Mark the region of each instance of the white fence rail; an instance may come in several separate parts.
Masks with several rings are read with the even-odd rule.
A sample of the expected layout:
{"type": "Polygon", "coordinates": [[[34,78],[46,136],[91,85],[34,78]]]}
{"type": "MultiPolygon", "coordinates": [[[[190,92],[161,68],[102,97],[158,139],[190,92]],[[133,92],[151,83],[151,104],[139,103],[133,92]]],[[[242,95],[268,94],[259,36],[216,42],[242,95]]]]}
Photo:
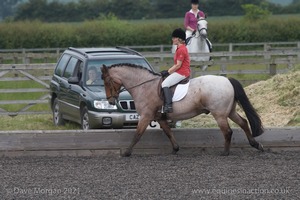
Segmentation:
{"type": "MultiPolygon", "coordinates": [[[[237,74],[267,74],[274,75],[278,73],[283,73],[293,68],[295,65],[300,63],[300,42],[284,42],[280,43],[267,43],[215,44],[214,48],[218,47],[227,49],[227,51],[215,51],[211,53],[204,53],[194,54],[199,56],[208,55],[212,57],[212,60],[205,62],[191,62],[193,77],[205,74],[216,74],[220,75],[237,74]],[[242,68],[237,70],[229,70],[227,66],[236,65],[247,65],[251,64],[260,65],[265,65],[266,67],[262,69],[256,70],[242,68]],[[201,71],[199,67],[203,65],[218,66],[214,68],[216,70],[201,71]],[[243,50],[235,51],[240,48],[245,48],[253,50],[243,50]],[[277,68],[279,65],[284,65],[284,67],[277,68]]],[[[37,104],[47,104],[49,96],[48,94],[49,84],[55,65],[55,63],[64,49],[58,48],[53,49],[24,49],[0,50],[0,84],[13,81],[20,81],[31,80],[39,84],[42,87],[34,88],[4,88],[0,89],[0,95],[23,93],[42,93],[38,99],[28,100],[11,100],[0,99],[0,115],[7,115],[14,116],[19,114],[40,113],[46,113],[42,111],[36,112],[30,111],[31,107],[37,104]],[[17,111],[13,112],[8,111],[3,107],[10,104],[23,104],[24,106],[17,111]],[[44,63],[33,63],[37,60],[44,63]],[[54,62],[49,63],[45,62],[50,60],[54,62]]],[[[129,47],[142,53],[150,62],[158,72],[162,66],[171,66],[173,63],[173,56],[170,50],[172,45],[154,45],[150,46],[131,46],[129,47]]]]}

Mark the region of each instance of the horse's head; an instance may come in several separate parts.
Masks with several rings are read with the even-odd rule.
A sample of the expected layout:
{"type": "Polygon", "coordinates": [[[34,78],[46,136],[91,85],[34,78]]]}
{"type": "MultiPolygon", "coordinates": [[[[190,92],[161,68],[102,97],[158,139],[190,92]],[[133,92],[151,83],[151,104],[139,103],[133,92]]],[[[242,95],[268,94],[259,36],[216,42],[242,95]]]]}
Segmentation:
{"type": "Polygon", "coordinates": [[[206,20],[204,19],[206,18],[200,18],[198,21],[197,28],[199,33],[201,37],[206,38],[207,36],[207,24],[208,24],[206,20]]]}
{"type": "Polygon", "coordinates": [[[115,105],[117,99],[118,99],[120,91],[122,85],[123,84],[119,83],[110,76],[108,66],[107,68],[104,64],[102,68],[101,67],[102,75],[102,79],[104,80],[104,84],[107,98],[108,102],[112,105],[115,105]]]}

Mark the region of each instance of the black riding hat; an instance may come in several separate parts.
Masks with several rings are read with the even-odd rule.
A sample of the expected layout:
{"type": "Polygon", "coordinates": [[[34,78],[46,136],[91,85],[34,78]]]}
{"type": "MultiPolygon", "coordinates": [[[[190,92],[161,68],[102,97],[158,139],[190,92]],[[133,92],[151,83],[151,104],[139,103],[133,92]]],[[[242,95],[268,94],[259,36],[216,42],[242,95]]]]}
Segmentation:
{"type": "Polygon", "coordinates": [[[191,0],[191,4],[199,4],[199,0],[191,0]]]}
{"type": "Polygon", "coordinates": [[[185,41],[186,37],[185,31],[183,29],[179,28],[178,28],[174,30],[172,34],[172,37],[176,37],[181,39],[185,41]]]}

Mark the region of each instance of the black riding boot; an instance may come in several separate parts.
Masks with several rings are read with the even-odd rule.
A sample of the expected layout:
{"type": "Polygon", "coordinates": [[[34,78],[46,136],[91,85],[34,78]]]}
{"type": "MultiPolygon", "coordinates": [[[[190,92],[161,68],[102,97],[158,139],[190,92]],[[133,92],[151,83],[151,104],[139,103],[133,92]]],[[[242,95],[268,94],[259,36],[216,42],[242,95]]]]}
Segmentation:
{"type": "Polygon", "coordinates": [[[163,88],[163,89],[165,100],[165,102],[163,110],[164,113],[171,113],[173,112],[172,105],[172,94],[170,90],[170,88],[166,87],[163,88]]]}

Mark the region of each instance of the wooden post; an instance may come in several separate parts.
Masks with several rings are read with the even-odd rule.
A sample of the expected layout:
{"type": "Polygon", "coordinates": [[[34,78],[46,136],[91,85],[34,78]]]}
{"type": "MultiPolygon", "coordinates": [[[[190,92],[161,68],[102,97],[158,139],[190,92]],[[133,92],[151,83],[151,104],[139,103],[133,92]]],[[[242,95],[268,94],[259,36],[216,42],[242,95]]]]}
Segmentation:
{"type": "MultiPolygon", "coordinates": [[[[300,42],[297,42],[297,49],[300,50],[300,46],[300,42]]],[[[300,60],[300,52],[298,51],[297,58],[298,56],[298,60],[300,60]]]]}
{"type": "MultiPolygon", "coordinates": [[[[220,71],[221,71],[220,75],[223,76],[227,76],[226,70],[226,66],[227,67],[225,63],[222,63],[221,66],[220,71]]],[[[221,57],[221,61],[222,61],[226,62],[227,58],[225,57],[221,57]]]]}
{"type": "MultiPolygon", "coordinates": [[[[164,50],[163,45],[160,45],[160,53],[162,54],[164,50]]],[[[163,61],[163,58],[164,57],[160,56],[160,60],[163,61]]]]}
{"type": "Polygon", "coordinates": [[[274,75],[276,75],[276,70],[277,72],[276,67],[278,66],[274,63],[270,64],[269,70],[269,74],[273,76],[274,75]]]}
{"type": "MultiPolygon", "coordinates": [[[[229,52],[232,53],[233,51],[233,44],[231,43],[229,43],[229,52]]],[[[230,55],[229,60],[232,60],[232,56],[231,57],[230,55]]]]}
{"type": "MultiPolygon", "coordinates": [[[[266,52],[270,51],[270,45],[266,43],[264,45],[264,52],[266,52]]],[[[270,60],[271,58],[271,56],[266,54],[265,53],[264,59],[266,60],[270,60]]],[[[266,64],[266,68],[270,70],[271,72],[271,65],[270,64],[266,64]]]]}

